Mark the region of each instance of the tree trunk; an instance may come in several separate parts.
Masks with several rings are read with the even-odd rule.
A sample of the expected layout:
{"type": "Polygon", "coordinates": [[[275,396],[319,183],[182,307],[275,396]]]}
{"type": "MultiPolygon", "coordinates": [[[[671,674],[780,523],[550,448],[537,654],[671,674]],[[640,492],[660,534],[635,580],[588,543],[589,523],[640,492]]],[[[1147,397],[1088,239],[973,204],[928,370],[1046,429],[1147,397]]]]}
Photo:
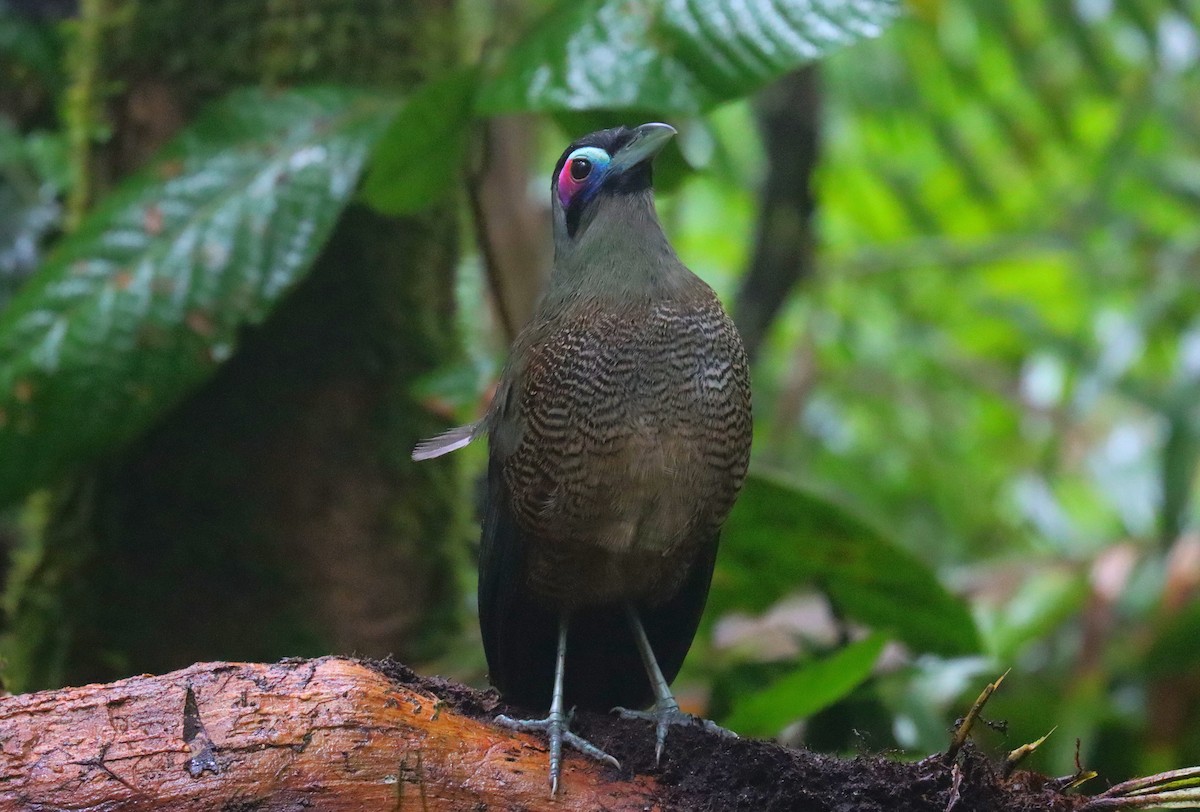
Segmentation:
{"type": "MultiPolygon", "coordinates": [[[[418,218],[386,218],[352,205],[313,270],[262,326],[247,330],[239,351],[208,385],[133,445],[56,491],[39,546],[10,598],[9,677],[23,688],[112,679],[132,672],[169,670],[203,658],[267,659],[338,651],[423,658],[432,655],[458,620],[455,564],[464,535],[454,460],[414,465],[407,457],[414,442],[445,427],[410,394],[414,380],[453,359],[458,351],[452,316],[457,229],[452,205],[418,218]]],[[[90,99],[114,129],[111,141],[90,148],[86,172],[92,188],[102,190],[141,164],[207,101],[245,83],[361,82],[408,89],[453,61],[456,35],[450,3],[413,0],[215,0],[199,5],[178,0],[137,3],[88,0],[79,29],[99,31],[100,50],[89,79],[91,88],[119,88],[115,95],[90,99]]],[[[88,116],[88,98],[73,95],[74,119],[88,116]]],[[[74,43],[76,62],[85,58],[82,33],[74,43]]]]}

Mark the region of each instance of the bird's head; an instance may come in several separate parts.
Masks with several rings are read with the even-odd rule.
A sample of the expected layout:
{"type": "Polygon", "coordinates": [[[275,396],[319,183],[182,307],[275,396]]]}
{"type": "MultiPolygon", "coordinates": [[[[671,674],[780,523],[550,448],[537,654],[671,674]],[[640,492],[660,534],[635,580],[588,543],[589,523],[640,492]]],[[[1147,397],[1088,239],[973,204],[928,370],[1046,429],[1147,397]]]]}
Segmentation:
{"type": "Polygon", "coordinates": [[[585,231],[595,213],[605,202],[623,196],[648,194],[652,181],[651,161],[677,132],[673,127],[662,123],[648,123],[632,128],[623,126],[594,132],[575,141],[566,149],[558,161],[552,177],[552,203],[557,243],[574,241],[585,231]]]}

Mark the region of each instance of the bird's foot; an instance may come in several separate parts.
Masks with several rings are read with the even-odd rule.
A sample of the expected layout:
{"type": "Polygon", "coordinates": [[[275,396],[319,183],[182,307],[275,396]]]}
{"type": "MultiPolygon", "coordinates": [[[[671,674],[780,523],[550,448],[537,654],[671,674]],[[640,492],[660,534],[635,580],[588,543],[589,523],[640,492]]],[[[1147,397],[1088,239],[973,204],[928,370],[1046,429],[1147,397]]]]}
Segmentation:
{"type": "Polygon", "coordinates": [[[563,743],[569,745],[586,756],[619,769],[621,764],[615,758],[581,737],[569,730],[569,720],[566,714],[552,712],[547,718],[538,720],[528,720],[514,719],[502,714],[494,718],[496,723],[514,730],[526,732],[535,731],[545,732],[549,741],[550,751],[550,782],[552,795],[557,795],[561,770],[561,756],[563,743]]]}
{"type": "Polygon", "coordinates": [[[656,722],[656,765],[660,762],[668,731],[672,725],[698,726],[709,732],[725,738],[738,738],[737,734],[718,725],[714,722],[682,711],[676,703],[664,706],[656,704],[655,709],[648,711],[633,710],[621,707],[612,709],[621,718],[656,722]]]}

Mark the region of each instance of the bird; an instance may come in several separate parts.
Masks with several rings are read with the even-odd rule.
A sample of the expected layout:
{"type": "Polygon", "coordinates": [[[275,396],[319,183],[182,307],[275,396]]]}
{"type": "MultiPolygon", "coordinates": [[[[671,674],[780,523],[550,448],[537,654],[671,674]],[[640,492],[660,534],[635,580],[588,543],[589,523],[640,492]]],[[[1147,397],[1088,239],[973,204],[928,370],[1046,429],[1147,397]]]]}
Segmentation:
{"type": "Polygon", "coordinates": [[[677,131],[665,123],[599,130],[572,142],[561,155],[550,178],[555,258],[548,285],[530,322],[517,336],[485,417],[417,444],[413,459],[430,459],[487,436],[489,445],[478,585],[478,614],[490,681],[510,704],[550,708],[545,719],[496,718],[499,723],[518,730],[545,731],[550,743],[550,794],[558,794],[564,742],[592,758],[617,766],[617,760],[570,730],[569,706],[654,721],[657,760],[661,760],[668,729],[675,724],[715,725],[683,713],[669,688],[690,647],[706,604],[721,530],[744,481],[750,457],[752,418],[748,363],[740,336],[712,289],[681,262],[656,217],[651,162],[677,131]]]}

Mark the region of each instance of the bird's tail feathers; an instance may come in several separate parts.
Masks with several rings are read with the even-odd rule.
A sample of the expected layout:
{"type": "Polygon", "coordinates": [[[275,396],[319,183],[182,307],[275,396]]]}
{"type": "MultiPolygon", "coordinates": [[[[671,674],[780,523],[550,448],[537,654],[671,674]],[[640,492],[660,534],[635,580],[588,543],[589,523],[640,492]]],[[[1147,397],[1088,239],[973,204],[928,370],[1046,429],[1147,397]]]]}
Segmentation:
{"type": "Polygon", "coordinates": [[[483,420],[452,428],[433,437],[422,440],[416,444],[412,452],[411,456],[414,461],[421,461],[438,457],[464,447],[474,440],[481,432],[483,420]]]}

